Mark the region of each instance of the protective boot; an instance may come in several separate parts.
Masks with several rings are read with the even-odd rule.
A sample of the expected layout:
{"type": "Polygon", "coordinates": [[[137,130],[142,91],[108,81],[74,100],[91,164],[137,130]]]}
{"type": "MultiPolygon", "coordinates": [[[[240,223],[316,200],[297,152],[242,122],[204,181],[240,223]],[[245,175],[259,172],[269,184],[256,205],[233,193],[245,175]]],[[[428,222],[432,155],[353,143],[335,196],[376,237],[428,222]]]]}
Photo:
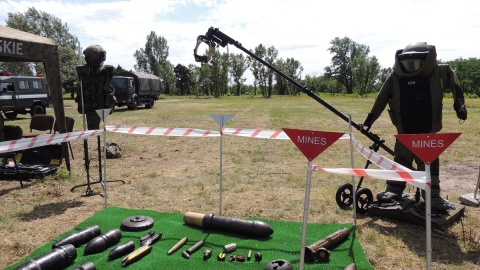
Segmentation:
{"type": "Polygon", "coordinates": [[[381,193],[377,194],[377,200],[381,203],[394,203],[399,201],[403,199],[403,192],[406,186],[406,182],[391,181],[387,181],[387,184],[386,191],[381,193]]]}

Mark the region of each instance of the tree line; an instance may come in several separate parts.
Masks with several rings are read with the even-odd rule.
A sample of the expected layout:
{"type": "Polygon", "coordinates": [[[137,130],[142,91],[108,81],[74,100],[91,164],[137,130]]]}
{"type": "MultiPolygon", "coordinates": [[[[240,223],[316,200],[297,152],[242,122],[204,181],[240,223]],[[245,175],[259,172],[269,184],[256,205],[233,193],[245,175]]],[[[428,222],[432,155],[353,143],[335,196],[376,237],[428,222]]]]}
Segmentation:
{"type": "MultiPolygon", "coordinates": [[[[168,60],[169,48],[167,39],[152,31],[147,35],[144,47],[133,52],[136,62],[133,70],[156,75],[162,79],[162,93],[166,95],[187,95],[220,97],[227,95],[244,95],[270,97],[274,95],[298,95],[302,91],[283,77],[251,57],[233,53],[214,51],[209,62],[201,65],[190,64],[186,65],[179,63],[175,65],[168,60]],[[253,85],[245,85],[247,69],[254,76],[253,85]]],[[[303,68],[300,62],[293,58],[282,59],[274,46],[267,47],[260,43],[251,52],[279,70],[296,82],[317,93],[369,95],[378,92],[384,80],[393,69],[381,67],[376,57],[371,55],[368,45],[360,44],[347,37],[341,38],[337,37],[331,40],[328,50],[332,56],[330,65],[325,67],[321,75],[310,75],[302,76],[303,68]]],[[[45,37],[51,38],[57,42],[60,60],[61,78],[64,92],[74,93],[79,82],[75,70],[76,66],[86,64],[81,56],[82,48],[78,39],[60,19],[31,7],[24,13],[8,13],[7,26],[13,28],[45,37]]],[[[480,59],[474,58],[465,59],[459,58],[453,61],[441,62],[451,65],[456,71],[464,91],[470,97],[478,97],[480,93],[480,59]]],[[[42,63],[18,63],[0,62],[0,69],[32,76],[45,71],[42,63]]],[[[115,72],[126,71],[121,66],[117,65],[115,72]]]]}

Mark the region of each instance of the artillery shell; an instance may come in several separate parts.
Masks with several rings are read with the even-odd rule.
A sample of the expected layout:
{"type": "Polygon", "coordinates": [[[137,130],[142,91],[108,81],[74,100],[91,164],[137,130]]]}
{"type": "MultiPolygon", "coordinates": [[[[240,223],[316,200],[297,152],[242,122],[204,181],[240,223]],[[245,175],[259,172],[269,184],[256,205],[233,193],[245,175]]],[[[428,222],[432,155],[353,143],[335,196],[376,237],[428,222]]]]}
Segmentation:
{"type": "Polygon", "coordinates": [[[235,261],[236,257],[237,256],[231,255],[228,257],[228,261],[231,262],[235,261]]]}
{"type": "Polygon", "coordinates": [[[106,233],[96,237],[89,242],[85,248],[84,253],[86,254],[90,254],[99,253],[114,245],[116,245],[120,240],[122,236],[122,235],[119,229],[115,229],[111,230],[106,233]]]}
{"type": "Polygon", "coordinates": [[[258,252],[258,253],[255,254],[255,261],[261,261],[263,256],[262,255],[262,254],[258,252]]]}
{"type": "Polygon", "coordinates": [[[170,255],[174,253],[184,245],[188,242],[188,238],[186,237],[183,238],[170,249],[167,253],[167,255],[170,255]]]}
{"type": "Polygon", "coordinates": [[[126,257],[122,260],[122,265],[125,266],[130,264],[139,260],[148,254],[149,254],[152,249],[152,246],[148,245],[147,246],[143,246],[139,248],[131,253],[126,257]]]}
{"type": "Polygon", "coordinates": [[[101,233],[100,226],[96,225],[84,229],[78,232],[72,234],[63,238],[54,244],[52,245],[52,249],[63,245],[70,244],[74,245],[77,248],[84,244],[88,243],[91,240],[96,237],[100,235],[101,233]]]}
{"type": "Polygon", "coordinates": [[[23,269],[27,270],[40,269],[61,269],[67,266],[72,263],[77,258],[77,253],[75,247],[71,244],[68,244],[61,246],[50,251],[40,256],[35,258],[14,269],[23,269]]]}
{"type": "Polygon", "coordinates": [[[188,259],[190,258],[190,254],[188,252],[184,251],[181,253],[183,258],[188,259]]]}
{"type": "Polygon", "coordinates": [[[126,255],[134,251],[135,250],[135,246],[134,241],[130,241],[122,245],[118,246],[110,251],[109,256],[108,254],[109,259],[116,259],[126,255]]]}
{"type": "Polygon", "coordinates": [[[250,249],[247,256],[247,260],[250,261],[252,254],[252,250],[250,249]]]}
{"type": "Polygon", "coordinates": [[[201,240],[187,250],[186,252],[190,255],[197,251],[199,249],[204,245],[204,242],[205,241],[201,240]]]}

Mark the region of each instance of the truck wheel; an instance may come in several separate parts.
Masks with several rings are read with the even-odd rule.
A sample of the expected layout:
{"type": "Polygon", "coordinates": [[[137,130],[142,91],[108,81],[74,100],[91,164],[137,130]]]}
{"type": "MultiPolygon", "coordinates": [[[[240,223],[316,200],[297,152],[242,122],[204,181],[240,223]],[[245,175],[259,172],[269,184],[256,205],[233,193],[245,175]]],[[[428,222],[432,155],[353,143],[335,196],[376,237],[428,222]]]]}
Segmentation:
{"type": "Polygon", "coordinates": [[[34,105],[31,110],[30,112],[31,116],[33,116],[37,114],[45,114],[45,108],[40,105],[34,105]]]}
{"type": "Polygon", "coordinates": [[[135,96],[133,100],[132,109],[134,110],[138,110],[139,102],[139,101],[138,97],[135,96]]]}
{"type": "Polygon", "coordinates": [[[155,102],[154,99],[150,99],[149,102],[144,106],[148,109],[149,109],[153,107],[154,107],[155,102]]]}
{"type": "Polygon", "coordinates": [[[5,117],[9,120],[15,120],[18,114],[18,113],[14,111],[10,111],[8,112],[4,112],[5,117]]]}

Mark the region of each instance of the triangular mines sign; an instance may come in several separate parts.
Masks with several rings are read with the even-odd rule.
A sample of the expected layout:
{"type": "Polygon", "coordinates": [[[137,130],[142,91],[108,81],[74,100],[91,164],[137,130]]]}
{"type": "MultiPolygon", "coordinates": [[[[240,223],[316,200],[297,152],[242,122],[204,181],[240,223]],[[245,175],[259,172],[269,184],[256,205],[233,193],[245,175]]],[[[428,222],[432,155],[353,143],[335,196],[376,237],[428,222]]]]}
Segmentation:
{"type": "Polygon", "coordinates": [[[432,162],[447,148],[462,134],[460,133],[445,133],[441,134],[433,133],[429,133],[425,134],[399,134],[395,137],[423,161],[427,164],[429,164],[432,162]]]}
{"type": "Polygon", "coordinates": [[[342,136],[344,135],[344,133],[332,132],[327,132],[307,130],[287,129],[283,127],[283,130],[305,156],[308,160],[312,161],[314,159],[342,136]]]}

